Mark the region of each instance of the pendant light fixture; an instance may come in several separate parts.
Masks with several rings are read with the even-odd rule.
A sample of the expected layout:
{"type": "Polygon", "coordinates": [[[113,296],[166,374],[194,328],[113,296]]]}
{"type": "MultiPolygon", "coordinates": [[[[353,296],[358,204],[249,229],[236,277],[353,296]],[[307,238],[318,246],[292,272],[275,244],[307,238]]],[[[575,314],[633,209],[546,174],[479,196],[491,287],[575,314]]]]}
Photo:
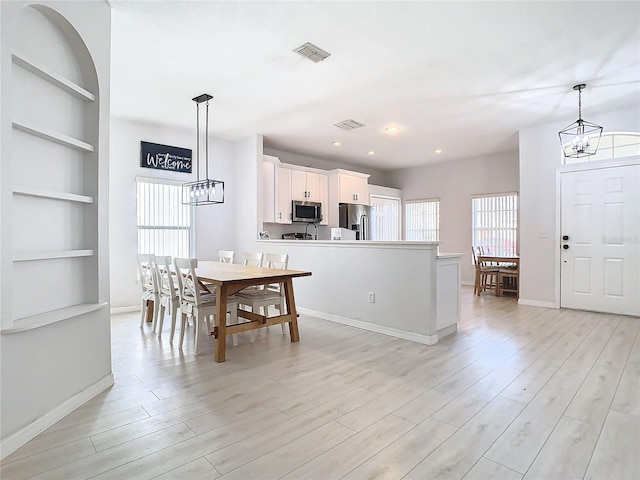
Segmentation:
{"type": "Polygon", "coordinates": [[[196,165],[197,181],[182,184],[183,199],[182,203],[195,206],[202,205],[219,204],[224,203],[224,182],[219,180],[214,180],[209,178],[208,132],[209,128],[209,102],[213,97],[208,94],[202,94],[192,99],[196,104],[196,124],[197,128],[196,165]],[[200,114],[199,109],[202,102],[206,102],[206,109],[205,138],[204,142],[205,146],[204,163],[205,161],[204,178],[200,178],[200,114]]]}
{"type": "Polygon", "coordinates": [[[586,88],[586,84],[577,84],[572,89],[578,91],[579,109],[579,119],[559,132],[560,140],[565,157],[578,158],[594,155],[597,150],[603,129],[603,127],[597,125],[583,120],[581,113],[581,91],[586,88]]]}

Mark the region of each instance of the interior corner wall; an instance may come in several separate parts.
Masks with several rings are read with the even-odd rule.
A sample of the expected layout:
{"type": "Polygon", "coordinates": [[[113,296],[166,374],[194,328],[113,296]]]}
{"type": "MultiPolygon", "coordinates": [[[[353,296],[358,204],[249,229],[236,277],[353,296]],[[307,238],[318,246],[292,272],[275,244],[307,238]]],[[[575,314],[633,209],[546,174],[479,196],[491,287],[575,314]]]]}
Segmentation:
{"type": "Polygon", "coordinates": [[[258,168],[263,157],[263,135],[257,134],[235,143],[235,157],[236,181],[232,188],[237,191],[238,199],[236,203],[236,220],[235,224],[236,238],[235,248],[236,254],[235,262],[239,263],[243,251],[255,251],[258,233],[262,228],[261,208],[258,204],[258,198],[262,198],[262,180],[261,176],[262,169],[258,168]]]}
{"type": "Polygon", "coordinates": [[[518,155],[516,151],[488,156],[434,164],[386,172],[386,185],[402,190],[402,201],[420,200],[436,198],[440,199],[440,253],[462,253],[461,264],[462,280],[464,284],[473,284],[475,276],[471,256],[472,234],[472,210],[471,195],[512,192],[518,192],[519,186],[518,155]]]}
{"type": "MultiPolygon", "coordinates": [[[[556,282],[556,272],[558,268],[556,257],[557,240],[561,233],[557,229],[557,205],[560,200],[557,196],[556,172],[562,165],[562,154],[557,133],[571,121],[562,122],[543,125],[521,130],[519,134],[520,194],[520,302],[547,306],[559,306],[559,299],[555,297],[558,289],[556,282]],[[547,232],[547,238],[539,238],[538,233],[542,231],[547,232]]],[[[599,114],[589,114],[587,119],[604,127],[604,132],[640,132],[640,108],[637,107],[599,114]]]]}
{"type": "MultiPolygon", "coordinates": [[[[84,401],[112,383],[111,366],[109,312],[107,306],[91,312],[34,329],[0,334],[1,447],[3,457],[66,414],[68,406],[84,401]]],[[[98,218],[94,219],[97,224],[97,277],[89,280],[97,282],[99,300],[106,302],[108,298],[108,231],[107,206],[109,143],[111,12],[107,2],[61,2],[42,0],[36,3],[58,13],[74,28],[86,46],[92,60],[98,82],[99,117],[97,152],[98,218]]],[[[11,221],[4,221],[12,217],[11,150],[12,133],[11,118],[11,53],[13,32],[23,8],[29,8],[30,2],[0,2],[0,76],[0,133],[2,146],[0,195],[2,199],[2,233],[0,237],[1,276],[3,285],[10,285],[13,278],[11,221]]],[[[2,315],[11,318],[10,303],[3,288],[2,315]]],[[[36,49],[42,40],[37,29],[28,33],[36,49]]],[[[37,292],[33,297],[34,302],[38,301],[37,292]]],[[[56,15],[55,21],[63,23],[56,15]]]]}
{"type": "MultiPolygon", "coordinates": [[[[162,124],[139,122],[112,116],[111,127],[110,213],[110,235],[111,307],[115,309],[138,306],[140,302],[140,286],[137,282],[136,176],[158,178],[182,182],[196,181],[195,167],[191,174],[174,172],[140,167],[140,142],[145,141],[192,149],[195,155],[196,137],[195,124],[193,129],[184,128],[162,124]]],[[[210,177],[225,181],[225,203],[194,207],[195,237],[195,257],[206,259],[215,259],[219,249],[231,249],[235,243],[235,214],[238,184],[235,180],[236,171],[234,167],[235,144],[209,137],[209,159],[210,177]]]]}

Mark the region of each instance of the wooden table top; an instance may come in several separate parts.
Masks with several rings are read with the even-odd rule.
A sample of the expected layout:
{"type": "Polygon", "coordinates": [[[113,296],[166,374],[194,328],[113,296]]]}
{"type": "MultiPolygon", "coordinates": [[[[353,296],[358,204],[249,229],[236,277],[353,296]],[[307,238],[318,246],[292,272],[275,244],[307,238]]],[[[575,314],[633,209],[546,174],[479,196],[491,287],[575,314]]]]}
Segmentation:
{"type": "Polygon", "coordinates": [[[287,278],[311,276],[311,272],[307,271],[276,269],[223,263],[216,261],[199,261],[196,271],[200,280],[204,280],[216,284],[228,284],[245,282],[249,280],[260,280],[278,282],[287,278]]]}

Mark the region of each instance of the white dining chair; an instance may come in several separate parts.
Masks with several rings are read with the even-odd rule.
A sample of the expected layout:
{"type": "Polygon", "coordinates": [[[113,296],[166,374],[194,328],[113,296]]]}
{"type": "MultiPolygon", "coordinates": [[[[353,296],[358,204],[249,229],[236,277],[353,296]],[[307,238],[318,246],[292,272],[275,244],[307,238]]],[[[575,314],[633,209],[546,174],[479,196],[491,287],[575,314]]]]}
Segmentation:
{"type": "Polygon", "coordinates": [[[232,264],[234,261],[234,251],[224,250],[219,250],[218,253],[220,263],[227,263],[232,264]]]}
{"type": "MultiPolygon", "coordinates": [[[[285,309],[285,304],[284,285],[281,283],[270,284],[261,289],[246,289],[242,290],[235,295],[240,306],[249,307],[253,313],[261,308],[263,316],[268,316],[268,310],[269,306],[273,306],[283,314],[285,309]]],[[[265,267],[276,269],[287,269],[289,256],[286,254],[271,254],[267,253],[264,256],[265,267]]],[[[253,342],[255,331],[251,331],[251,342],[253,342]]],[[[285,334],[285,325],[281,324],[282,333],[285,334]]]]}
{"type": "Polygon", "coordinates": [[[140,328],[144,325],[145,318],[149,313],[148,309],[152,306],[148,303],[153,302],[153,323],[154,327],[157,320],[160,301],[157,279],[155,274],[154,261],[154,256],[151,254],[137,254],[137,265],[142,289],[141,302],[141,315],[140,328]]]}
{"type": "MultiPolygon", "coordinates": [[[[199,355],[200,350],[201,323],[206,322],[208,332],[212,332],[212,324],[210,319],[215,317],[217,307],[215,294],[203,290],[196,272],[198,262],[197,258],[174,258],[174,267],[178,283],[178,289],[180,301],[181,321],[181,329],[179,347],[183,345],[187,316],[193,316],[195,327],[195,354],[199,355]]],[[[230,315],[230,324],[238,324],[237,313],[238,305],[236,299],[229,297],[227,301],[227,311],[230,315]]],[[[233,344],[238,346],[237,334],[233,334],[233,344]]],[[[226,322],[226,318],[218,320],[226,322]]]]}
{"type": "MultiPolygon", "coordinates": [[[[179,293],[174,278],[172,256],[154,256],[154,262],[160,300],[160,307],[158,317],[158,337],[162,336],[165,313],[168,308],[171,315],[170,340],[170,344],[173,341],[178,310],[180,305],[179,293]]],[[[154,322],[154,331],[156,331],[156,326],[154,322]]]]}
{"type": "Polygon", "coordinates": [[[243,265],[252,266],[262,266],[263,257],[263,253],[244,252],[243,257],[243,265]]]}

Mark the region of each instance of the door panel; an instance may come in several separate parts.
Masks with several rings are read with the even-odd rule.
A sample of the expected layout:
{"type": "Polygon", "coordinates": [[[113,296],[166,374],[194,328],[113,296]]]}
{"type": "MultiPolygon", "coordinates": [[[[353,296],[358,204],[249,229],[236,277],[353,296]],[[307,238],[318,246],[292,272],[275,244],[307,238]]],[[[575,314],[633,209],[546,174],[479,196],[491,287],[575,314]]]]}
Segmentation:
{"type": "Polygon", "coordinates": [[[562,242],[561,267],[561,307],[623,314],[640,315],[640,165],[631,165],[562,173],[561,178],[561,190],[562,194],[561,215],[562,235],[569,236],[568,240],[562,242]]]}

